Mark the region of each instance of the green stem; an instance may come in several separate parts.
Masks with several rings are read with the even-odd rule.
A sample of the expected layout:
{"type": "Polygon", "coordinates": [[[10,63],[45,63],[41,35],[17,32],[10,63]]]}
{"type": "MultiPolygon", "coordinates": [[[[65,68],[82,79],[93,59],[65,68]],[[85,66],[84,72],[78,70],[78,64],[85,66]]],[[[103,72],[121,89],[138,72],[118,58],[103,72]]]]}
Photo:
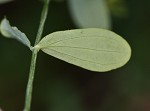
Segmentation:
{"type": "Polygon", "coordinates": [[[26,92],[25,105],[24,111],[30,111],[31,102],[32,96],[33,83],[35,70],[36,62],[37,55],[37,51],[34,50],[32,54],[31,62],[29,76],[27,87],[26,92]]]}
{"type": "MultiPolygon", "coordinates": [[[[24,111],[30,111],[31,104],[32,94],[33,86],[34,76],[35,72],[36,62],[38,51],[37,49],[33,49],[32,54],[30,69],[29,73],[29,77],[27,86],[26,93],[25,102],[24,111]]],[[[45,22],[47,17],[49,5],[50,0],[45,0],[43,10],[41,16],[41,18],[39,27],[35,42],[35,45],[39,42],[42,36],[43,31],[45,22]]]]}
{"type": "Polygon", "coordinates": [[[41,39],[44,27],[47,16],[49,7],[49,4],[50,0],[45,0],[45,2],[41,16],[40,26],[39,27],[37,35],[35,42],[35,45],[38,44],[38,43],[40,40],[41,39]]]}

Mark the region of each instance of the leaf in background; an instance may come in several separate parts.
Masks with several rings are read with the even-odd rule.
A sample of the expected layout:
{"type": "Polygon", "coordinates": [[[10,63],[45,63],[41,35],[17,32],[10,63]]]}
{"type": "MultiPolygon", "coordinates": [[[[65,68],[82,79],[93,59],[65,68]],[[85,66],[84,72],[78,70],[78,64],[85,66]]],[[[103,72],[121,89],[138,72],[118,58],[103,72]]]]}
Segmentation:
{"type": "Polygon", "coordinates": [[[0,0],[0,4],[1,4],[13,1],[14,0],[0,0]]]}
{"type": "Polygon", "coordinates": [[[89,28],[87,29],[80,29],[64,31],[61,31],[50,34],[43,38],[40,42],[35,48],[41,49],[43,51],[48,54],[65,61],[72,64],[76,65],[89,70],[94,71],[102,72],[107,71],[118,68],[122,66],[127,63],[127,62],[130,58],[131,54],[131,49],[129,45],[123,38],[116,34],[110,31],[102,29],[94,28],[89,28]]]}
{"type": "Polygon", "coordinates": [[[105,0],[68,0],[69,4],[70,11],[73,19],[77,26],[83,28],[92,28],[92,27],[96,28],[100,28],[109,29],[111,28],[111,25],[110,14],[105,0]]]}
{"type": "Polygon", "coordinates": [[[107,0],[107,3],[110,11],[113,16],[121,18],[124,17],[128,17],[129,15],[128,16],[129,12],[127,5],[127,0],[107,0]]]}
{"type": "Polygon", "coordinates": [[[17,27],[11,27],[8,20],[5,18],[1,21],[0,28],[0,30],[2,35],[8,38],[11,38],[16,39],[25,45],[30,48],[31,47],[31,43],[30,42],[24,33],[23,34],[20,30],[19,31],[17,27]]]}

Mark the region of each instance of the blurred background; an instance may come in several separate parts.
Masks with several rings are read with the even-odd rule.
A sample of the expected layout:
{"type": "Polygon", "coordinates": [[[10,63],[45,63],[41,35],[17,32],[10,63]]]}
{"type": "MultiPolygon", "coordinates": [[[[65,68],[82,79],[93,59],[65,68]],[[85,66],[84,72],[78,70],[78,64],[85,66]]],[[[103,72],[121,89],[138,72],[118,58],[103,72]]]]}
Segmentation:
{"type": "MultiPolygon", "coordinates": [[[[109,72],[101,73],[92,72],[67,63],[41,52],[39,53],[37,63],[34,85],[32,107],[32,111],[150,111],[150,48],[150,0],[78,0],[52,0],[50,4],[49,12],[43,35],[44,36],[55,31],[79,28],[96,27],[109,29],[119,34],[128,41],[132,48],[132,57],[128,63],[123,67],[109,72]]],[[[7,39],[0,35],[0,110],[7,111],[22,111],[24,106],[24,100],[31,56],[31,52],[26,47],[15,40],[7,39]]],[[[26,34],[33,45],[38,27],[43,4],[41,0],[16,0],[9,2],[9,0],[0,0],[0,21],[5,15],[13,26],[17,26],[20,30],[26,34]]]]}

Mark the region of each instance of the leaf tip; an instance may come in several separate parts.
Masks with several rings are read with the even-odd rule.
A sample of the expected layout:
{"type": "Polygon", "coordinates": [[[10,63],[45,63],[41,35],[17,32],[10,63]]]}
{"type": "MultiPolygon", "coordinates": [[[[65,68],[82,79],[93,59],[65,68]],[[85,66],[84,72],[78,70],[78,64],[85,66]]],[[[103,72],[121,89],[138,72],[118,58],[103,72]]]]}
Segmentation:
{"type": "Polygon", "coordinates": [[[9,26],[9,22],[6,17],[6,15],[2,20],[0,24],[0,31],[3,36],[6,37],[10,38],[11,36],[12,35],[8,32],[7,27],[9,26]]]}

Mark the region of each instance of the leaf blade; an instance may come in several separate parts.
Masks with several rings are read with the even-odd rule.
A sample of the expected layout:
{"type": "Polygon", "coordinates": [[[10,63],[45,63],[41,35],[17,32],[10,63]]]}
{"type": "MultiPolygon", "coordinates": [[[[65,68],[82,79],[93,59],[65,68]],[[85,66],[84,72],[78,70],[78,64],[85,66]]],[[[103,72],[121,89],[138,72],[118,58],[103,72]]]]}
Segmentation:
{"type": "Polygon", "coordinates": [[[74,21],[78,27],[83,28],[89,28],[93,27],[98,28],[111,29],[111,21],[109,9],[108,10],[107,4],[105,0],[68,0],[68,5],[69,3],[68,7],[69,5],[71,15],[74,21]]]}
{"type": "Polygon", "coordinates": [[[118,68],[122,66],[127,63],[127,62],[130,58],[131,54],[131,49],[127,42],[122,38],[118,35],[110,31],[102,29],[92,28],[88,28],[90,29],[80,29],[64,31],[57,32],[50,34],[41,40],[41,41],[38,45],[41,49],[44,52],[50,55],[65,61],[72,64],[76,65],[89,70],[94,71],[103,72],[118,68]]]}
{"type": "Polygon", "coordinates": [[[31,44],[27,37],[24,33],[17,29],[19,28],[15,27],[14,27],[10,25],[9,21],[5,18],[1,21],[0,27],[0,31],[2,35],[8,38],[12,38],[18,40],[19,41],[28,47],[31,48],[31,44]]]}

